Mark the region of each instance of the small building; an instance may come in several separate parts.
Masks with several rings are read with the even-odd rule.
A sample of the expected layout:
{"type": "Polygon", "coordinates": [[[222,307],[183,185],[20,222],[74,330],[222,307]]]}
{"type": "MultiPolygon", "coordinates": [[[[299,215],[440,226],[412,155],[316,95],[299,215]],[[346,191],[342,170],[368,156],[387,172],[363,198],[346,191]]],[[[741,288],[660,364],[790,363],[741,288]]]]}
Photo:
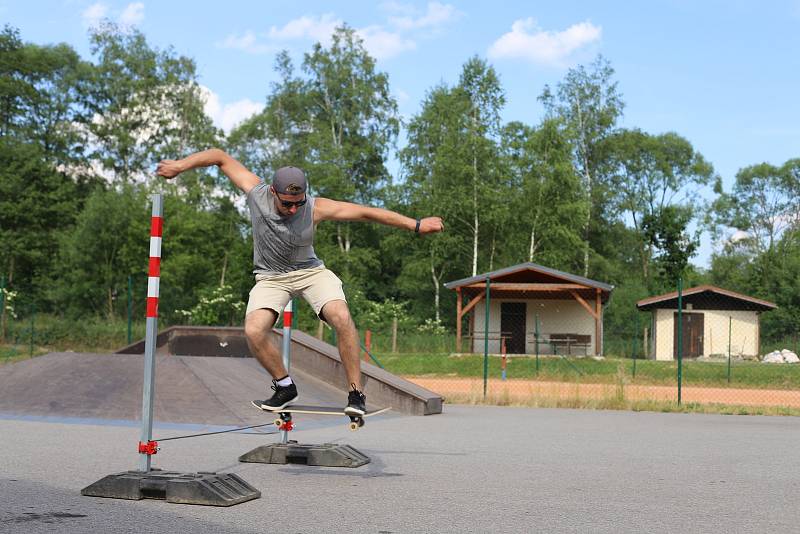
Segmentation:
{"type": "Polygon", "coordinates": [[[579,355],[602,354],[603,322],[603,306],[609,298],[614,286],[532,263],[523,263],[506,268],[446,283],[445,287],[457,292],[456,350],[461,353],[463,337],[469,340],[469,352],[483,352],[488,338],[488,351],[494,353],[523,354],[570,354],[579,355]],[[465,337],[462,331],[462,320],[468,313],[469,317],[468,333],[465,337]],[[487,284],[489,297],[489,325],[486,331],[486,306],[487,284]]]}
{"type": "MultiPolygon", "coordinates": [[[[694,358],[698,357],[727,356],[729,351],[731,355],[745,358],[757,356],[760,348],[760,330],[759,317],[761,313],[777,308],[776,304],[710,285],[703,285],[682,290],[682,335],[683,357],[694,358]]],[[[678,292],[673,292],[637,301],[638,310],[652,312],[649,358],[659,360],[677,360],[678,348],[678,292]]]]}

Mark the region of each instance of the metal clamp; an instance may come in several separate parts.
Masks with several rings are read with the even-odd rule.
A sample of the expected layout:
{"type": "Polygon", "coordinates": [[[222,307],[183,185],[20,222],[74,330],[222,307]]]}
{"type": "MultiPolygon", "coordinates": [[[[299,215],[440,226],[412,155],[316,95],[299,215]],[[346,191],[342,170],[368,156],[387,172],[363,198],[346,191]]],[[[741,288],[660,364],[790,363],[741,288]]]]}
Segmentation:
{"type": "Polygon", "coordinates": [[[152,455],[157,454],[159,448],[157,442],[152,440],[145,443],[139,441],[138,448],[138,452],[141,454],[152,455]]]}

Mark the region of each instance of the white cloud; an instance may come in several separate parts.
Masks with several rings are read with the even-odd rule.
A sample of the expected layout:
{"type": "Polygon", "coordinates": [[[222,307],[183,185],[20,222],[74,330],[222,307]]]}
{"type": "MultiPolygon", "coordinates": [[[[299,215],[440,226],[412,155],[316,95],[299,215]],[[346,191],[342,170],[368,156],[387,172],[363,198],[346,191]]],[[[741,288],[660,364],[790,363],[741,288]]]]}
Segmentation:
{"type": "Polygon", "coordinates": [[[280,42],[290,40],[309,39],[320,42],[326,45],[330,43],[332,35],[336,27],[342,25],[343,21],[330,13],[316,18],[308,16],[304,16],[290,21],[282,27],[272,26],[267,32],[257,33],[251,30],[247,30],[242,34],[231,34],[222,41],[217,43],[217,47],[240,50],[253,54],[261,54],[277,52],[282,47],[280,42]]]}
{"type": "MultiPolygon", "coordinates": [[[[95,27],[99,26],[103,19],[110,18],[110,9],[108,5],[102,2],[96,2],[84,10],[81,15],[84,26],[91,27],[95,27]]],[[[145,4],[141,2],[135,2],[127,5],[117,18],[117,22],[124,26],[134,26],[140,24],[144,19],[145,4]]]]}
{"type": "Polygon", "coordinates": [[[119,22],[124,25],[133,26],[140,24],[144,19],[144,11],[145,7],[143,2],[136,2],[127,5],[123,11],[119,18],[119,22]]]}
{"type": "MultiPolygon", "coordinates": [[[[416,42],[410,34],[418,38],[421,32],[437,30],[461,15],[452,5],[435,2],[428,3],[426,11],[420,14],[414,6],[391,1],[383,4],[383,8],[401,16],[389,17],[388,24],[372,25],[356,29],[356,33],[364,42],[365,47],[371,55],[377,59],[386,59],[417,48],[416,42]]],[[[345,22],[331,12],[320,16],[306,15],[291,20],[282,26],[272,26],[265,32],[257,33],[249,29],[242,34],[231,34],[216,45],[221,48],[235,49],[256,54],[273,52],[285,47],[286,41],[307,40],[319,42],[324,46],[330,46],[332,36],[337,27],[341,27],[345,22]]]]}
{"type": "Polygon", "coordinates": [[[342,25],[343,21],[337,18],[332,14],[326,14],[317,18],[305,16],[289,21],[287,24],[280,28],[273,26],[268,30],[268,35],[271,39],[278,40],[285,40],[309,38],[324,44],[329,43],[332,35],[336,27],[342,25]]]}
{"type": "Polygon", "coordinates": [[[101,20],[107,16],[108,10],[108,6],[100,2],[93,4],[83,11],[81,15],[83,24],[90,27],[97,26],[101,20]]]}
{"type": "Polygon", "coordinates": [[[380,4],[380,8],[386,11],[393,13],[397,13],[408,16],[412,16],[417,10],[414,5],[399,2],[394,0],[388,0],[380,4]]]}
{"type": "Polygon", "coordinates": [[[539,65],[554,66],[564,66],[575,52],[589,45],[599,42],[602,34],[602,28],[594,25],[587,21],[575,24],[560,32],[547,31],[540,29],[533,18],[519,19],[513,23],[511,32],[504,34],[492,44],[488,52],[489,58],[523,58],[539,65]]]}
{"type": "MultiPolygon", "coordinates": [[[[390,17],[389,22],[399,29],[404,30],[414,30],[430,28],[438,28],[458,18],[462,14],[453,5],[436,2],[430,2],[427,6],[427,11],[421,16],[416,18],[412,15],[408,15],[400,17],[390,17]]],[[[390,8],[396,10],[400,10],[405,7],[393,3],[390,8]]]]}
{"type": "Polygon", "coordinates": [[[732,243],[736,243],[743,240],[751,238],[750,234],[742,230],[735,230],[728,240],[732,243]]]}
{"type": "Polygon", "coordinates": [[[244,51],[253,54],[262,54],[277,51],[277,47],[259,41],[258,37],[252,30],[247,30],[241,35],[230,34],[225,40],[216,44],[221,48],[235,49],[244,51]]]}
{"type": "Polygon", "coordinates": [[[227,134],[237,125],[251,116],[262,111],[265,105],[247,99],[243,99],[232,103],[226,104],[221,103],[218,95],[206,87],[201,86],[201,90],[204,101],[204,111],[212,120],[217,127],[222,128],[227,134]]]}
{"type": "Polygon", "coordinates": [[[365,47],[372,56],[379,60],[396,56],[405,51],[416,49],[416,43],[412,40],[403,38],[399,33],[388,32],[380,26],[370,26],[365,28],[357,30],[358,35],[363,39],[365,47]]]}

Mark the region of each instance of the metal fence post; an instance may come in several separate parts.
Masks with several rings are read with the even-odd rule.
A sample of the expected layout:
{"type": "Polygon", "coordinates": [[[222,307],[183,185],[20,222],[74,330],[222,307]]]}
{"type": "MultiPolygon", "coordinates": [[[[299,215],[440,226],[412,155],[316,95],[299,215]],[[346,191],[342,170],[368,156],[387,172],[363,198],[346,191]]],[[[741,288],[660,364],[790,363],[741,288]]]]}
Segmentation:
{"type": "MultiPolygon", "coordinates": [[[[291,346],[292,324],[294,299],[291,299],[284,309],[283,314],[283,327],[282,350],[282,360],[288,374],[290,374],[290,367],[291,359],[290,355],[291,351],[291,346]]],[[[281,429],[281,443],[285,444],[288,443],[288,429],[281,429]]]]}
{"type": "Polygon", "coordinates": [[[4,275],[0,277],[0,341],[5,342],[6,328],[6,316],[5,293],[5,277],[4,275]]]}
{"type": "Polygon", "coordinates": [[[132,277],[130,274],[128,277],[127,310],[127,341],[128,345],[132,344],[132,277]]]}
{"type": "Polygon", "coordinates": [[[487,394],[488,376],[488,359],[489,327],[490,301],[490,286],[491,284],[489,276],[486,279],[486,299],[485,310],[484,355],[484,367],[483,372],[484,372],[483,395],[485,399],[487,394]]]}
{"type": "Polygon", "coordinates": [[[35,320],[36,308],[35,303],[31,305],[31,319],[30,342],[30,346],[29,357],[33,357],[34,346],[35,324],[35,320]]]}
{"type": "Polygon", "coordinates": [[[638,338],[640,323],[639,324],[640,318],[639,312],[637,312],[635,321],[635,325],[633,345],[633,352],[632,356],[633,360],[632,373],[632,378],[635,379],[636,375],[636,362],[637,358],[638,338]]]}
{"type": "Polygon", "coordinates": [[[678,405],[681,405],[682,395],[682,355],[683,351],[682,340],[682,278],[679,276],[678,283],[678,330],[677,348],[678,362],[677,376],[678,396],[678,405]]]}
{"type": "Polygon", "coordinates": [[[729,316],[729,327],[728,346],[727,381],[729,385],[731,381],[731,347],[732,325],[732,316],[729,316]]]}
{"type": "Polygon", "coordinates": [[[143,472],[149,472],[151,465],[151,455],[146,452],[146,448],[152,439],[152,431],[155,367],[155,351],[156,347],[160,270],[163,220],[162,218],[163,210],[162,196],[159,192],[151,196],[153,201],[152,210],[149,265],[146,316],[145,360],[144,369],[142,417],[142,424],[140,442],[139,470],[143,472]]]}
{"type": "Polygon", "coordinates": [[[539,356],[539,317],[538,312],[535,316],[535,354],[536,374],[538,375],[540,367],[539,356]]]}

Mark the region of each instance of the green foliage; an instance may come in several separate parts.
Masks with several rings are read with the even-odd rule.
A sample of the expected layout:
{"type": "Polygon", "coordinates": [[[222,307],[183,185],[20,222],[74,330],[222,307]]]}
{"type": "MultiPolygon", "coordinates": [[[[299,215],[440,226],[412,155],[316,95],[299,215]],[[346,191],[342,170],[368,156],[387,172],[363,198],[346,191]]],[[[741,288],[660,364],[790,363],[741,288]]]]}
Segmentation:
{"type": "MultiPolygon", "coordinates": [[[[769,342],[791,338],[800,328],[800,158],[778,165],[761,163],[740,169],[731,191],[725,192],[710,163],[678,133],[655,134],[616,126],[625,106],[610,63],[602,58],[569,70],[560,82],[540,95],[546,114],[537,125],[501,121],[506,91],[491,64],[479,57],[466,58],[457,83],[433,85],[405,126],[406,144],[398,153],[400,173],[392,177],[386,167],[402,126],[387,74],[380,71],[352,27],[336,28],[329,45],[314,44],[296,69],[285,51],[274,58],[277,81],[265,89],[266,108],[224,137],[205,114],[193,59],[151,46],[143,34],[108,23],[91,32],[92,63],[68,46],[27,44],[17,30],[7,25],[0,32],[0,271],[21,310],[34,308],[76,318],[114,321],[125,314],[128,278],[134,281],[134,316],[143,317],[148,255],[150,192],[165,192],[161,309],[166,322],[185,319],[174,310],[194,311],[192,322],[239,322],[241,310],[223,308],[245,300],[252,283],[252,244],[248,219],[231,199],[233,188],[216,173],[198,169],[169,182],[152,181],[152,166],[162,158],[177,158],[209,146],[223,146],[257,174],[268,179],[275,168],[289,163],[306,169],[313,194],[385,207],[412,217],[442,216],[447,231],[427,237],[372,224],[326,223],[317,228],[316,253],[343,279],[358,326],[375,330],[374,342],[382,344],[395,315],[406,343],[450,345],[455,312],[455,293],[442,288],[447,281],[528,261],[617,285],[605,315],[607,331],[627,332],[637,316],[635,300],[653,293],[674,290],[678,275],[689,285],[705,282],[776,302],[780,308],[762,316],[762,337],[769,342]],[[696,249],[698,222],[714,232],[718,246],[708,273],[689,264],[696,249]],[[716,179],[713,203],[699,206],[693,200],[716,179]],[[220,286],[229,287],[219,311],[212,296],[220,286]],[[416,329],[418,325],[436,332],[430,339],[416,329]]],[[[319,322],[305,306],[297,316],[301,324],[313,329],[319,322]]]]}
{"type": "Polygon", "coordinates": [[[691,209],[671,205],[665,207],[657,214],[649,213],[644,216],[642,222],[642,228],[648,245],[659,251],[653,259],[658,273],[658,281],[661,288],[671,287],[675,280],[682,277],[688,266],[689,259],[694,255],[699,245],[698,236],[692,237],[687,234],[687,227],[691,217],[691,209]]]}
{"type": "MultiPolygon", "coordinates": [[[[87,124],[94,149],[92,157],[113,180],[124,182],[143,181],[150,174],[153,164],[167,155],[205,148],[217,142],[218,132],[203,111],[203,100],[196,79],[194,60],[176,55],[172,50],[162,51],[152,48],[141,33],[134,29],[121,29],[112,23],[106,23],[91,32],[92,53],[98,57],[88,88],[86,106],[93,119],[87,124]]],[[[177,182],[192,190],[205,184],[204,194],[208,194],[211,183],[196,182],[197,175],[189,173],[177,182]]]]}
{"type": "Polygon", "coordinates": [[[212,289],[200,292],[198,304],[188,310],[176,310],[176,313],[186,318],[190,324],[197,325],[220,326],[229,326],[241,324],[247,303],[242,300],[240,294],[236,294],[230,286],[224,285],[212,289]]]}
{"type": "Polygon", "coordinates": [[[2,304],[2,309],[0,309],[0,313],[4,316],[8,316],[12,319],[17,319],[18,317],[16,312],[14,303],[18,295],[18,292],[9,290],[5,287],[0,287],[0,301],[2,304]]]}

